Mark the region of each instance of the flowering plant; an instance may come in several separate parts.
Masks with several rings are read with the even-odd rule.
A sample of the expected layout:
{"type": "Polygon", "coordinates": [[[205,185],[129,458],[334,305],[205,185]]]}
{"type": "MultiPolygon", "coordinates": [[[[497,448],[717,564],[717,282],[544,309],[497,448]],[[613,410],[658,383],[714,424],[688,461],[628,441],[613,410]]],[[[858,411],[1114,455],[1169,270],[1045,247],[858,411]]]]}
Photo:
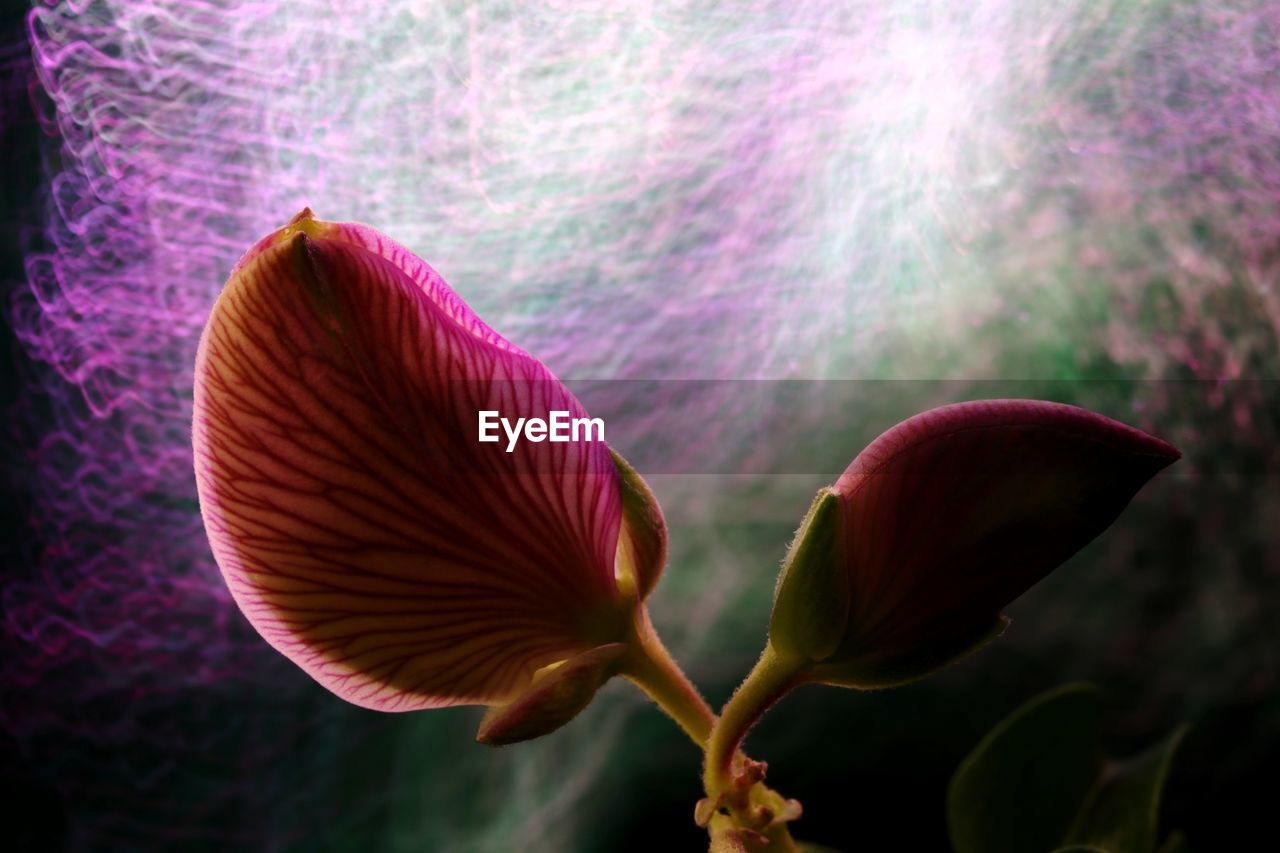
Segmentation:
{"type": "Polygon", "coordinates": [[[666,561],[667,531],[659,503],[640,475],[613,449],[578,432],[562,441],[513,441],[500,453],[473,440],[476,412],[512,412],[527,420],[588,419],[583,406],[543,365],[482,322],[434,270],[402,246],[365,226],[318,221],[306,209],[244,255],[212,310],[197,356],[193,434],[201,510],[215,558],[238,605],[265,640],[334,694],[380,711],[412,711],[455,705],[486,705],[477,738],[495,746],[541,736],[571,721],[607,679],[619,674],[637,684],[705,750],[705,798],[694,813],[716,850],[795,850],[788,828],[801,807],[764,786],[764,766],[739,750],[748,729],[781,696],[804,682],[874,690],[913,681],[976,650],[1005,630],[1003,608],[1103,531],[1149,479],[1180,456],[1169,444],[1092,412],[1045,401],[991,400],[948,406],[911,417],[872,442],[812,504],[782,566],[765,654],[719,716],[714,713],[660,643],[645,608],[666,561]]]}

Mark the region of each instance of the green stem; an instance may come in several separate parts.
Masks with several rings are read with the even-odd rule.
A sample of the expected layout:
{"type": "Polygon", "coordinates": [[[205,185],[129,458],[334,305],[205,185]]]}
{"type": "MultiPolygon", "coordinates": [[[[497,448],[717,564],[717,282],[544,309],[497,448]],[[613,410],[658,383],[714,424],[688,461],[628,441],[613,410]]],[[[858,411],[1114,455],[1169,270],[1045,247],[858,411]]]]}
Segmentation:
{"type": "Polygon", "coordinates": [[[766,648],[759,661],[725,706],[719,720],[713,727],[707,747],[704,783],[708,797],[713,801],[732,786],[731,774],[735,755],[750,729],[779,698],[802,681],[804,659],[781,656],[770,643],[766,648]]]}
{"type": "MultiPolygon", "coordinates": [[[[780,853],[798,851],[785,822],[795,817],[775,817],[786,813],[788,802],[798,811],[798,804],[784,799],[762,785],[763,765],[754,763],[736,751],[751,724],[779,697],[797,682],[800,668],[791,661],[782,662],[770,647],[726,708],[726,713],[747,714],[748,697],[764,691],[769,694],[735,737],[721,735],[718,742],[716,733],[728,731],[661,642],[653,628],[643,604],[639,609],[628,640],[629,651],[622,660],[620,674],[634,683],[674,720],[704,752],[719,742],[724,754],[716,760],[725,768],[719,776],[727,778],[732,763],[754,764],[761,774],[740,791],[742,803],[750,803],[753,792],[771,804],[773,817],[766,818],[767,823],[755,828],[768,838],[768,849],[780,853]]],[[[713,831],[713,850],[718,835],[713,831]]]]}
{"type": "Polygon", "coordinates": [[[622,664],[621,674],[640,688],[687,733],[699,748],[705,750],[708,738],[716,721],[716,715],[664,646],[651,625],[646,607],[640,606],[629,644],[629,651],[622,664]]]}

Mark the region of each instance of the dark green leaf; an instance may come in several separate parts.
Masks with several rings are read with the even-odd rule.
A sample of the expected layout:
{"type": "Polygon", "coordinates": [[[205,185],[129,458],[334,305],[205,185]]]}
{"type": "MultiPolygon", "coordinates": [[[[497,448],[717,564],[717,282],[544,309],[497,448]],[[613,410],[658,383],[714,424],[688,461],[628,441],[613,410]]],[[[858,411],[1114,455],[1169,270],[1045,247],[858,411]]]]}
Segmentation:
{"type": "Polygon", "coordinates": [[[1175,753],[1186,732],[1183,726],[1163,742],[1136,757],[1121,762],[1111,761],[1104,768],[1096,791],[1068,834],[1067,840],[1073,843],[1092,844],[1130,853],[1156,853],[1160,797],[1175,753]]]}
{"type": "MultiPolygon", "coordinates": [[[[1100,708],[1096,690],[1088,685],[1071,685],[1048,692],[1019,708],[991,731],[958,768],[948,793],[948,822],[956,853],[1044,853],[1051,850],[1055,853],[1156,853],[1160,798],[1175,751],[1186,731],[1185,726],[1145,753],[1124,761],[1108,760],[1100,746],[1100,708]]],[[[1160,849],[1160,853],[1188,853],[1183,837],[1175,832],[1160,849]]]]}
{"type": "Polygon", "coordinates": [[[951,841],[957,853],[1045,853],[1059,847],[1096,782],[1104,762],[1100,741],[1100,707],[1096,689],[1089,685],[1069,685],[1046,693],[1021,707],[989,733],[960,766],[952,780],[946,800],[951,841]]]}

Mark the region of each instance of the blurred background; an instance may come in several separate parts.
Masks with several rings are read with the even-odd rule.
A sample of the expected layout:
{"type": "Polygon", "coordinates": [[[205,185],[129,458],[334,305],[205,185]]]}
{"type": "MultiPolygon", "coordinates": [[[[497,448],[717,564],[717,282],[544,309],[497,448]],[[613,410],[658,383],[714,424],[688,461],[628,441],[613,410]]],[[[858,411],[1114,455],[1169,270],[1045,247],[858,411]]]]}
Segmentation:
{"type": "Polygon", "coordinates": [[[944,794],[951,771],[990,726],[1041,689],[1078,679],[1104,687],[1110,750],[1135,753],[1186,720],[1194,726],[1175,763],[1162,819],[1199,851],[1252,849],[1270,833],[1280,760],[1280,533],[1280,4],[1167,0],[776,2],[414,2],[410,0],[84,0],[4,5],[0,25],[0,256],[4,477],[0,675],[0,802],[18,850],[157,850],[697,851],[698,755],[672,723],[616,679],[568,728],[534,743],[496,750],[473,743],[478,708],[383,716],[338,701],[263,643],[236,610],[212,562],[198,516],[189,447],[191,366],[201,325],[232,264],[251,243],[309,204],[321,218],[367,222],[423,255],[489,323],[610,412],[611,441],[650,478],[671,523],[672,559],[651,605],[659,631],[717,707],[760,653],[778,562],[812,495],[883,429],[929,405],[984,396],[1036,396],[1088,406],[1174,441],[1186,457],[1146,488],[1111,530],[1011,607],[1012,629],[983,653],[909,688],[876,694],[807,687],[780,704],[749,740],[776,787],[806,804],[796,836],[849,850],[946,850],[944,794]]]}

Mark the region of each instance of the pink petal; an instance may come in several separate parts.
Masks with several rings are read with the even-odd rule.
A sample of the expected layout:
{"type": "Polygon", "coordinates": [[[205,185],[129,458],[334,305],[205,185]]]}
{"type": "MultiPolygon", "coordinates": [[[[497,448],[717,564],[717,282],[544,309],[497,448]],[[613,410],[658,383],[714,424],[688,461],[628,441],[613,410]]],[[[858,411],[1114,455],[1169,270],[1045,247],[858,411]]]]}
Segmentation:
{"type": "Polygon", "coordinates": [[[586,417],[580,404],[545,367],[487,327],[430,267],[394,242],[363,226],[316,222],[307,211],[259,244],[239,264],[214,307],[197,357],[194,426],[196,470],[202,512],[215,556],[238,604],[263,637],[337,695],[362,706],[394,711],[508,700],[526,687],[535,669],[619,638],[626,626],[613,573],[621,511],[617,473],[605,442],[521,442],[514,453],[477,441],[477,410],[496,410],[508,417],[546,417],[552,409],[586,417]]]}
{"type": "Polygon", "coordinates": [[[889,666],[895,657],[918,656],[922,649],[968,643],[992,626],[1003,608],[1107,528],[1145,482],[1181,456],[1174,447],[1141,431],[1080,408],[1043,401],[993,400],[946,406],[912,417],[881,435],[857,457],[832,488],[843,500],[843,549],[850,587],[850,605],[844,642],[831,660],[866,660],[869,670],[889,666]]]}

